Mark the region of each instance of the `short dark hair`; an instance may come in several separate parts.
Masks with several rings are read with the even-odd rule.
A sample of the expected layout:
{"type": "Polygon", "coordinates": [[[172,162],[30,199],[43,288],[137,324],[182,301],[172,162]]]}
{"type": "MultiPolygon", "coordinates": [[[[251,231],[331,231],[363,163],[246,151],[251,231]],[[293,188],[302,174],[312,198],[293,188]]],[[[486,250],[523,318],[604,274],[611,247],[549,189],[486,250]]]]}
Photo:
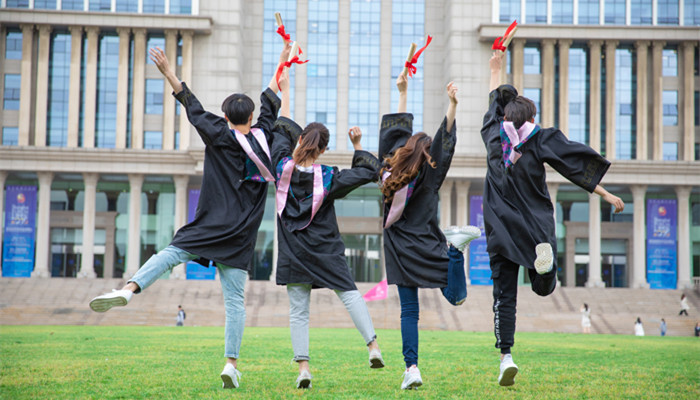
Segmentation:
{"type": "Polygon", "coordinates": [[[513,123],[516,129],[518,129],[526,122],[535,117],[537,110],[533,101],[523,96],[518,96],[507,104],[504,110],[505,118],[513,123]]]}
{"type": "Polygon", "coordinates": [[[222,104],[222,110],[230,122],[235,125],[239,125],[246,124],[251,114],[255,110],[255,105],[251,98],[244,94],[235,93],[227,97],[222,104]]]}

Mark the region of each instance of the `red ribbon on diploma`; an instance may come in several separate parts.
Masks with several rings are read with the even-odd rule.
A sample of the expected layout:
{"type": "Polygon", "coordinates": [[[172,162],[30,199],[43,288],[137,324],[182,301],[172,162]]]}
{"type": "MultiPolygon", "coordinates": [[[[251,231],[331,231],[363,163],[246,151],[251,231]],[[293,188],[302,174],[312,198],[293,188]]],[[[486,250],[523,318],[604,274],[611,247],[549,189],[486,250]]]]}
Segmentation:
{"type": "Polygon", "coordinates": [[[285,42],[287,42],[291,40],[291,36],[285,32],[285,28],[284,25],[280,25],[277,30],[276,32],[283,38],[285,42]]]}
{"type": "Polygon", "coordinates": [[[413,65],[417,63],[419,58],[422,53],[427,47],[431,42],[432,38],[433,37],[429,36],[428,35],[426,43],[424,46],[414,53],[414,55],[410,61],[406,61],[405,66],[408,70],[408,74],[410,78],[411,77],[417,72],[417,68],[413,65]]]}
{"type": "Polygon", "coordinates": [[[283,63],[281,63],[277,70],[276,75],[276,81],[279,88],[279,80],[282,73],[285,67],[291,67],[292,64],[303,64],[308,62],[309,60],[300,61],[298,56],[294,56],[293,58],[283,63]]]}
{"type": "Polygon", "coordinates": [[[515,20],[507,29],[504,35],[495,39],[493,46],[492,44],[492,49],[495,50],[499,50],[505,53],[506,49],[507,48],[503,45],[505,41],[509,36],[511,32],[517,25],[517,20],[515,20]]]}

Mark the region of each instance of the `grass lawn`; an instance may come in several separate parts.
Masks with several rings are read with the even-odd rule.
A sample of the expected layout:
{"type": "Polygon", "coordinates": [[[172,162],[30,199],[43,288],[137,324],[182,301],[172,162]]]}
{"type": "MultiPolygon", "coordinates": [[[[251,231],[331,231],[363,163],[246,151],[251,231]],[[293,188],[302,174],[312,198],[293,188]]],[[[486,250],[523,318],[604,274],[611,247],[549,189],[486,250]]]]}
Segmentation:
{"type": "Polygon", "coordinates": [[[600,335],[517,333],[514,360],[520,368],[514,387],[504,388],[497,385],[498,355],[492,334],[444,331],[421,331],[420,366],[424,385],[416,391],[400,391],[403,368],[400,331],[379,330],[379,340],[387,367],[377,370],[368,368],[367,353],[358,332],[344,329],[311,329],[312,390],[294,389],[297,370],[292,354],[288,328],[246,328],[239,367],[243,374],[240,388],[223,391],[219,375],[223,367],[223,327],[209,327],[1,326],[0,331],[0,399],[92,398],[96,399],[119,398],[179,399],[183,398],[244,399],[308,398],[327,399],[441,398],[594,399],[700,399],[700,340],[694,337],[645,337],[600,335]]]}

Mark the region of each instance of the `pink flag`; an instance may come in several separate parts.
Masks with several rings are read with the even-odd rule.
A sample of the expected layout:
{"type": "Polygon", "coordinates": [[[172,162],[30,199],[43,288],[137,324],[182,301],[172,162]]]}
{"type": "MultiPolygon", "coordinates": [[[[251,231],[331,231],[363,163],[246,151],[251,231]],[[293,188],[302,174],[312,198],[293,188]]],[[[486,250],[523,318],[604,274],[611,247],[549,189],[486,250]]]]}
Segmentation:
{"type": "Polygon", "coordinates": [[[380,282],[374,287],[367,292],[362,298],[366,301],[382,300],[387,298],[388,290],[387,280],[385,279],[380,282]]]}

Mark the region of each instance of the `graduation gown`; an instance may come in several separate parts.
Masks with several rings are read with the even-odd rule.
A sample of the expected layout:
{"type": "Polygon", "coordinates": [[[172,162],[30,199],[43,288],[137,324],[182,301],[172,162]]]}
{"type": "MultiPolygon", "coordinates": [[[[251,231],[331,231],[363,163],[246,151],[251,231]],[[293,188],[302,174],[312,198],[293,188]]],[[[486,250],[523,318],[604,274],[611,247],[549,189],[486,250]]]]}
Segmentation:
{"type": "Polygon", "coordinates": [[[546,183],[545,162],[569,181],[592,193],[610,167],[610,162],[586,145],[568,140],[562,132],[555,128],[542,129],[523,144],[520,150],[522,154],[518,161],[506,172],[500,136],[500,124],[503,119],[505,105],[518,95],[516,89],[509,85],[503,85],[490,93],[488,110],[484,117],[481,135],[487,150],[487,173],[485,181],[483,208],[487,250],[490,254],[497,253],[518,264],[533,269],[536,257],[535,248],[538,243],[550,243],[553,249],[556,269],[556,244],[554,212],[546,183]]]}
{"type": "MultiPolygon", "coordinates": [[[[205,143],[205,156],[201,189],[194,220],[177,231],[170,244],[200,257],[196,261],[205,266],[209,266],[209,260],[240,269],[250,270],[258,231],[263,215],[267,193],[267,182],[257,182],[258,169],[249,159],[223,117],[218,116],[204,110],[201,103],[183,82],[183,90],[174,96],[183,106],[189,120],[205,143]]],[[[263,130],[269,147],[273,140],[272,130],[281,102],[275,93],[268,88],[261,95],[261,106],[259,118],[253,127],[263,130]]],[[[271,162],[251,132],[245,136],[253,150],[273,174],[271,162]]]]}
{"type": "MultiPolygon", "coordinates": [[[[324,199],[312,221],[306,228],[311,216],[313,185],[313,174],[300,171],[295,168],[292,174],[286,205],[281,216],[277,218],[278,230],[278,255],[276,281],[277,285],[295,284],[311,284],[313,288],[328,288],[342,291],[357,290],[356,286],[350,272],[345,256],[345,247],[339,231],[335,212],[334,201],[344,197],[353,190],[367,183],[377,180],[380,164],[376,157],[365,151],[355,151],[350,169],[340,170],[336,167],[322,165],[324,192],[324,199]]],[[[282,117],[275,124],[275,139],[272,152],[276,170],[278,183],[285,163],[291,159],[294,148],[302,131],[301,127],[292,120],[282,117]]]]}
{"type": "MultiPolygon", "coordinates": [[[[388,283],[409,287],[438,288],[447,286],[447,275],[449,259],[447,253],[446,239],[440,228],[437,216],[439,200],[438,192],[446,176],[454,153],[456,141],[456,123],[449,132],[446,128],[446,117],[435,134],[430,150],[430,154],[437,167],[433,168],[426,162],[420,169],[412,194],[408,200],[400,218],[384,231],[384,240],[385,260],[388,283]]],[[[383,159],[405,144],[407,139],[412,135],[412,114],[407,113],[383,115],[380,131],[379,158],[383,159]]],[[[384,222],[392,204],[384,203],[384,222]]]]}

